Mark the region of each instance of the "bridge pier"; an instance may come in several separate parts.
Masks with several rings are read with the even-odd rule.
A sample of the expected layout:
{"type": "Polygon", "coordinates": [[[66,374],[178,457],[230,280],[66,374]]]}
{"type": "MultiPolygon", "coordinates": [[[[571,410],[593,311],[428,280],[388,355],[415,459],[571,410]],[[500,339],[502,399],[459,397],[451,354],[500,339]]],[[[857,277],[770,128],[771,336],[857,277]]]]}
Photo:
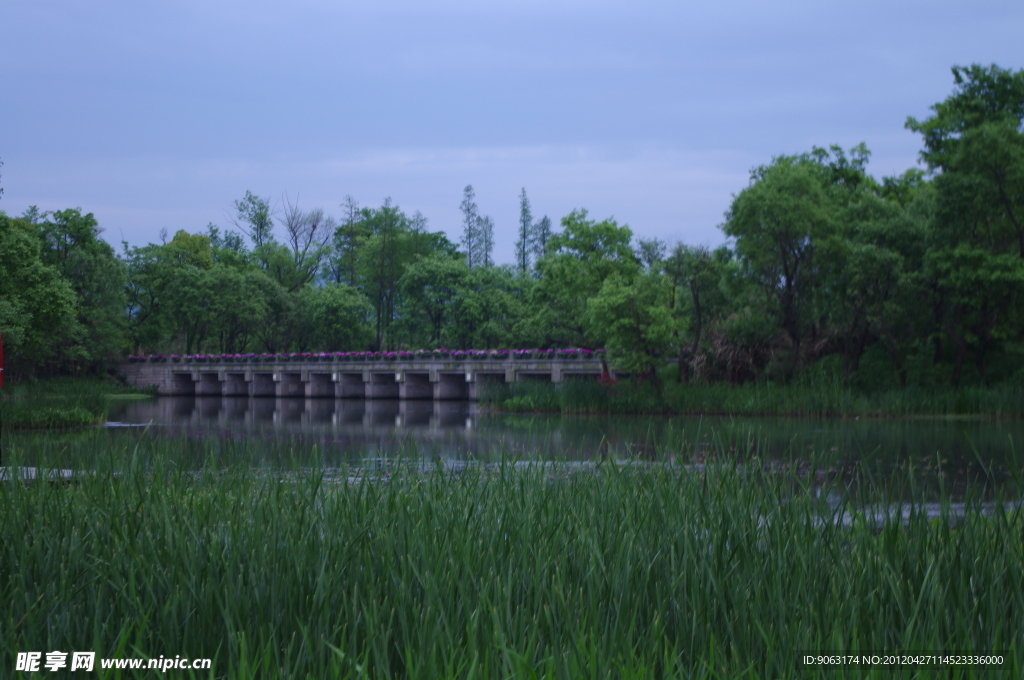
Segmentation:
{"type": "Polygon", "coordinates": [[[365,399],[394,399],[399,397],[399,390],[398,375],[394,372],[378,372],[364,371],[365,399]]]}
{"type": "Polygon", "coordinates": [[[240,373],[232,373],[224,372],[222,380],[222,394],[225,396],[248,396],[250,388],[244,372],[240,373]]]}
{"type": "Polygon", "coordinates": [[[430,377],[428,372],[416,372],[402,371],[400,378],[398,395],[400,399],[431,399],[433,396],[433,387],[430,381],[430,377]]]}
{"type": "Polygon", "coordinates": [[[363,376],[362,372],[335,372],[332,376],[334,383],[335,390],[334,395],[337,398],[365,398],[365,388],[363,382],[363,376]]]}
{"type": "Polygon", "coordinates": [[[274,373],[274,378],[276,383],[275,394],[278,397],[284,397],[305,396],[305,391],[301,372],[282,372],[274,373]]]}
{"type": "Polygon", "coordinates": [[[252,379],[249,384],[250,392],[251,396],[257,397],[272,396],[276,396],[276,385],[273,378],[273,374],[268,372],[252,372],[252,379]]]}
{"type": "Polygon", "coordinates": [[[307,398],[324,397],[329,397],[333,398],[335,395],[335,386],[332,381],[332,375],[329,373],[318,373],[308,372],[308,380],[305,384],[305,395],[307,398]]]}
{"type": "Polygon", "coordinates": [[[468,385],[469,375],[465,373],[444,373],[438,372],[436,375],[436,380],[433,385],[433,398],[436,400],[449,400],[454,399],[463,400],[469,398],[469,390],[468,385]]]}
{"type": "Polygon", "coordinates": [[[220,396],[222,393],[222,386],[217,372],[203,372],[195,371],[192,376],[194,384],[194,394],[198,396],[220,396]]]}

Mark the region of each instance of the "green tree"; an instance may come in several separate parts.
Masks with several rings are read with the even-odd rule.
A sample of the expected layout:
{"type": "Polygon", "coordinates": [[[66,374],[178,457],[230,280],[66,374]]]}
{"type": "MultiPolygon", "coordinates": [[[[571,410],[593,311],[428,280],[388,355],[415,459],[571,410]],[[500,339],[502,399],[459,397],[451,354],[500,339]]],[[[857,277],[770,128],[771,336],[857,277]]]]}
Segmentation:
{"type": "MultiPolygon", "coordinates": [[[[983,381],[987,374],[987,357],[1008,340],[1021,338],[1021,326],[1010,321],[1020,315],[1015,272],[1006,257],[1024,258],[1024,70],[1011,71],[992,66],[953,67],[954,94],[932,107],[933,115],[922,121],[909,118],[905,126],[923,136],[924,146],[921,156],[934,174],[936,204],[932,247],[926,257],[926,269],[935,297],[936,320],[951,343],[955,354],[952,382],[958,386],[965,361],[972,358],[983,381]]],[[[936,360],[943,356],[942,345],[936,335],[936,360]]]]}
{"type": "Polygon", "coordinates": [[[446,253],[433,253],[410,264],[405,270],[398,282],[403,301],[403,338],[419,346],[439,347],[444,343],[444,329],[449,323],[453,307],[460,294],[466,287],[471,271],[461,257],[453,257],[446,253]]]}
{"type": "Polygon", "coordinates": [[[212,261],[239,269],[250,267],[250,255],[240,234],[231,231],[223,232],[215,225],[209,222],[206,233],[202,235],[209,239],[210,244],[212,261]]]}
{"type": "Polygon", "coordinates": [[[492,348],[519,344],[527,336],[526,323],[527,315],[525,287],[530,285],[525,278],[518,275],[513,267],[501,266],[475,269],[461,279],[451,303],[444,334],[446,345],[464,348],[492,348]]]}
{"type": "Polygon", "coordinates": [[[475,201],[475,192],[471,184],[464,187],[464,194],[460,209],[463,214],[463,235],[461,241],[466,257],[467,266],[472,269],[481,265],[482,256],[481,249],[480,217],[478,207],[475,201]]]}
{"type": "Polygon", "coordinates": [[[550,217],[544,215],[538,222],[533,225],[533,234],[532,245],[535,262],[541,258],[546,253],[547,244],[550,239],[552,234],[550,217]]]}
{"type": "Polygon", "coordinates": [[[274,240],[273,231],[273,212],[268,199],[256,196],[247,190],[243,199],[235,201],[237,216],[234,222],[235,226],[248,235],[257,251],[274,240]]]}
{"type": "Polygon", "coordinates": [[[301,349],[327,351],[357,350],[368,346],[371,338],[369,321],[373,311],[367,299],[355,289],[345,284],[329,283],[322,287],[306,286],[298,296],[298,315],[303,325],[301,338],[299,344],[301,349]]]}
{"type": "Polygon", "coordinates": [[[586,210],[575,210],[561,220],[563,230],[550,238],[545,255],[538,262],[539,281],[535,290],[534,305],[534,324],[546,338],[546,344],[600,347],[605,337],[601,328],[587,322],[587,301],[598,294],[605,280],[616,274],[629,281],[639,271],[639,264],[631,246],[632,233],[628,226],[620,226],[613,218],[598,222],[588,219],[586,210]]]}
{"type": "Polygon", "coordinates": [[[534,227],[531,206],[524,187],[520,195],[520,213],[518,235],[515,248],[516,266],[520,275],[526,275],[530,268],[530,259],[534,237],[534,227]]]}
{"type": "Polygon", "coordinates": [[[751,174],[751,184],[734,198],[722,230],[735,241],[735,247],[744,275],[760,287],[766,308],[784,334],[790,348],[784,370],[784,379],[790,380],[799,365],[802,345],[814,317],[814,303],[823,282],[822,268],[828,261],[828,252],[838,235],[838,206],[830,191],[819,160],[805,156],[780,156],[769,165],[756,168],[751,174]]]}
{"type": "Polygon", "coordinates": [[[402,303],[400,281],[407,267],[421,258],[438,251],[451,253],[455,250],[442,233],[427,233],[422,217],[413,221],[387,199],[379,209],[363,209],[362,222],[368,233],[360,250],[358,286],[373,307],[374,349],[383,349],[394,345],[395,322],[402,303]]]}
{"type": "Polygon", "coordinates": [[[668,305],[673,319],[672,334],[676,351],[678,375],[681,384],[689,381],[692,363],[697,355],[708,323],[719,314],[724,307],[725,300],[720,287],[724,271],[723,263],[729,255],[728,251],[718,251],[714,254],[705,247],[677,244],[664,262],[664,271],[671,285],[668,305]]]}
{"type": "Polygon", "coordinates": [[[203,285],[209,292],[208,304],[209,316],[208,333],[209,345],[220,353],[241,353],[251,346],[258,329],[264,324],[268,309],[263,292],[269,281],[265,273],[257,269],[236,267],[221,263],[214,263],[211,269],[203,273],[203,285]]]}
{"type": "Polygon", "coordinates": [[[354,286],[358,286],[360,252],[366,239],[370,236],[369,231],[362,222],[362,215],[357,202],[350,196],[346,196],[345,201],[342,205],[343,213],[342,221],[336,228],[332,240],[332,249],[329,261],[331,277],[334,282],[354,286]]]}
{"type": "Polygon", "coordinates": [[[58,349],[66,346],[81,333],[77,317],[77,297],[69,282],[63,278],[56,267],[44,264],[42,260],[40,239],[34,226],[25,221],[9,218],[0,211],[0,293],[0,328],[8,353],[8,369],[12,375],[30,375],[38,370],[52,370],[59,359],[58,349]]]}
{"type": "Polygon", "coordinates": [[[92,213],[83,215],[78,208],[42,214],[44,220],[36,225],[42,241],[41,259],[44,263],[55,268],[70,285],[75,293],[79,332],[71,343],[63,348],[62,354],[67,362],[66,369],[76,372],[101,369],[113,364],[119,357],[126,343],[126,331],[124,311],[126,305],[125,290],[127,275],[125,266],[110,245],[100,238],[101,231],[92,213]]]}
{"type": "Polygon", "coordinates": [[[588,322],[595,329],[594,334],[604,336],[615,363],[623,369],[648,375],[658,395],[662,389],[657,370],[671,350],[674,322],[670,308],[671,282],[657,271],[648,270],[637,274],[630,279],[614,273],[604,281],[598,294],[588,300],[588,322]]]}

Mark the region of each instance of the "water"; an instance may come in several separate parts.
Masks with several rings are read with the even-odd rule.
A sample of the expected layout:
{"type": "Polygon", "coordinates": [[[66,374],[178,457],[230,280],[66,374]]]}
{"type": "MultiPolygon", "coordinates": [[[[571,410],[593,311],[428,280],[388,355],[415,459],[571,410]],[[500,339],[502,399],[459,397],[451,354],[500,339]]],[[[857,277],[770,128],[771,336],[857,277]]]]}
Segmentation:
{"type": "Polygon", "coordinates": [[[723,456],[754,457],[766,461],[814,461],[816,465],[837,469],[868,465],[882,470],[911,464],[923,468],[940,468],[954,476],[1000,472],[1003,477],[1019,469],[1017,442],[1024,441],[1024,422],[935,419],[848,419],[529,415],[487,413],[472,402],[221,397],[162,397],[143,401],[112,403],[109,420],[126,425],[150,424],[146,436],[286,439],[320,447],[321,452],[344,451],[351,456],[386,456],[400,447],[448,459],[511,457],[578,460],[620,458],[648,460],[675,459],[696,462],[723,456]]]}

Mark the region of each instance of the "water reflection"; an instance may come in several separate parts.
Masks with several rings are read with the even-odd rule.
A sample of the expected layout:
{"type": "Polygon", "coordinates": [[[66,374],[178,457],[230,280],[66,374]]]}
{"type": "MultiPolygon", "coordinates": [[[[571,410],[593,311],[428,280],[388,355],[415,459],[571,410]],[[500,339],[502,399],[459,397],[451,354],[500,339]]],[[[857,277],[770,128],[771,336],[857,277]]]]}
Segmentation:
{"type": "Polygon", "coordinates": [[[892,466],[909,463],[960,470],[975,466],[997,465],[1009,469],[1019,468],[1015,443],[1024,440],[1024,423],[1017,421],[965,421],[934,419],[889,419],[712,418],[643,416],[586,416],[489,414],[468,401],[325,399],[253,397],[163,397],[145,401],[114,404],[109,418],[128,423],[152,423],[155,434],[302,439],[327,443],[342,441],[374,441],[379,449],[416,442],[436,444],[448,457],[469,454],[531,458],[603,459],[610,456],[652,460],[675,458],[697,461],[720,454],[773,460],[815,459],[837,465],[873,463],[892,466]]]}
{"type": "Polygon", "coordinates": [[[444,430],[463,431],[473,428],[479,413],[474,403],[463,401],[432,401],[270,398],[250,397],[191,396],[187,397],[167,397],[125,404],[115,404],[110,413],[111,421],[135,424],[150,423],[177,431],[199,431],[208,432],[212,429],[253,433],[268,430],[315,433],[319,431],[348,430],[355,429],[361,431],[408,429],[437,434],[444,430]]]}

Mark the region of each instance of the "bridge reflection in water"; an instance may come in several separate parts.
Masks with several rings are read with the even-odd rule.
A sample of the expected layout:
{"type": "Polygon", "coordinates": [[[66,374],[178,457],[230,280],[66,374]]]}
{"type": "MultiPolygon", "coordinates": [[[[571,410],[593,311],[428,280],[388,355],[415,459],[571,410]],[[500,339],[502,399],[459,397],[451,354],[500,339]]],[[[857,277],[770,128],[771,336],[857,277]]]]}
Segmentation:
{"type": "MultiPolygon", "coordinates": [[[[477,404],[465,401],[382,400],[301,398],[189,396],[168,396],[144,401],[113,404],[108,416],[112,425],[152,425],[127,429],[137,436],[233,440],[240,443],[248,440],[275,441],[301,457],[309,455],[314,445],[322,455],[352,461],[400,456],[453,459],[508,457],[565,457],[563,433],[558,429],[509,427],[503,419],[480,416],[477,404]]],[[[599,432],[591,433],[596,447],[601,437],[599,432]]]]}
{"type": "Polygon", "coordinates": [[[475,404],[463,401],[373,400],[351,399],[179,396],[127,404],[123,411],[111,414],[112,419],[133,424],[152,423],[159,425],[191,428],[260,430],[264,429],[311,430],[356,429],[360,431],[406,429],[433,431],[473,429],[477,411],[475,404]]]}

